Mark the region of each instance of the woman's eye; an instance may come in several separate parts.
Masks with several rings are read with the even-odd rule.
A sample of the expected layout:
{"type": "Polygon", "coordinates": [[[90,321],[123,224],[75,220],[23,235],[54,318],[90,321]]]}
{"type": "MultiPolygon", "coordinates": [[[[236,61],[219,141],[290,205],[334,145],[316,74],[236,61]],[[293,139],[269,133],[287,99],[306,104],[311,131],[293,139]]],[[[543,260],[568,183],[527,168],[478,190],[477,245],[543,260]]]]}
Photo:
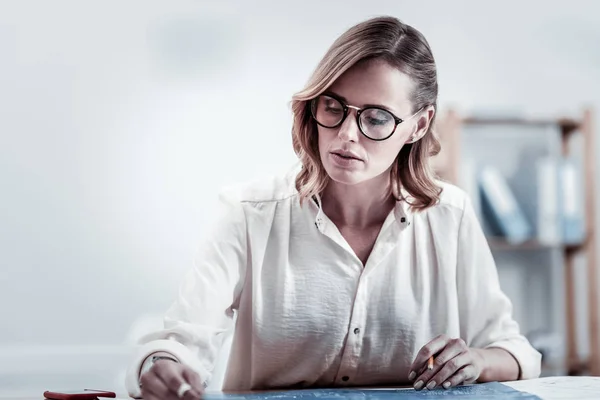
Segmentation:
{"type": "Polygon", "coordinates": [[[371,109],[363,114],[366,122],[370,125],[374,126],[378,126],[385,125],[391,122],[392,116],[387,112],[383,110],[375,109],[371,109]]]}
{"type": "Polygon", "coordinates": [[[371,125],[385,125],[390,120],[386,119],[378,119],[370,117],[367,120],[367,122],[371,125]]]}
{"type": "Polygon", "coordinates": [[[334,114],[338,114],[342,112],[343,111],[339,108],[332,107],[326,106],[325,108],[326,112],[332,113],[334,114]]]}

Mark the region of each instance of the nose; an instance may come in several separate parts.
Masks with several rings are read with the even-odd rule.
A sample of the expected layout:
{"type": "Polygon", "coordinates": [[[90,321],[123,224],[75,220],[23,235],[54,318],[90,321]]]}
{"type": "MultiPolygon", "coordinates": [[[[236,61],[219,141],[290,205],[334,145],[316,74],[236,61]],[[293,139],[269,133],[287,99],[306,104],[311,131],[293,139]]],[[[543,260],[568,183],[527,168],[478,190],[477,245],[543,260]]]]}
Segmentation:
{"type": "Polygon", "coordinates": [[[342,141],[357,142],[360,134],[359,126],[357,125],[356,110],[350,108],[347,117],[339,127],[338,136],[342,141]]]}

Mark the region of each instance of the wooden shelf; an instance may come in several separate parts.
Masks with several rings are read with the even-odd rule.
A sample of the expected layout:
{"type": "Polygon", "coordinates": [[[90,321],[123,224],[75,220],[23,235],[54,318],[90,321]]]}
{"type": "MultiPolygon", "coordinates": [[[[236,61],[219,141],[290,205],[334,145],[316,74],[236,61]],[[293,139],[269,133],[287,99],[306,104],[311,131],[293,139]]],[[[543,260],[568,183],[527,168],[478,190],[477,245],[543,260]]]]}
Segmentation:
{"type": "Polygon", "coordinates": [[[590,367],[592,360],[588,358],[582,359],[574,358],[576,359],[571,359],[547,361],[542,360],[542,374],[546,373],[552,375],[559,371],[561,375],[566,373],[567,375],[574,376],[579,376],[586,375],[590,374],[590,367]]]}
{"type": "Polygon", "coordinates": [[[554,119],[550,118],[537,118],[515,117],[506,117],[508,118],[492,116],[488,117],[466,116],[461,118],[461,122],[464,124],[501,124],[506,125],[511,124],[534,125],[554,125],[554,124],[574,126],[579,126],[580,124],[579,120],[569,117],[562,117],[554,119]]]}
{"type": "Polygon", "coordinates": [[[504,250],[508,251],[515,250],[539,250],[555,248],[562,247],[559,245],[550,245],[542,243],[536,240],[528,240],[524,242],[518,243],[513,243],[508,241],[504,238],[500,237],[487,237],[488,243],[491,249],[496,250],[504,250]]]}
{"type": "Polygon", "coordinates": [[[492,250],[503,251],[529,251],[549,249],[562,249],[564,253],[565,287],[565,312],[567,343],[565,368],[573,375],[585,370],[592,375],[600,376],[600,329],[597,279],[598,267],[596,259],[595,220],[596,209],[595,192],[595,148],[594,116],[592,109],[584,109],[580,118],[531,118],[514,116],[464,116],[453,110],[449,110],[438,122],[438,129],[442,150],[432,164],[441,179],[458,184],[462,157],[461,141],[462,131],[466,125],[491,125],[558,126],[561,137],[563,155],[568,156],[571,152],[570,137],[575,133],[583,137],[583,154],[582,183],[585,193],[586,237],[585,243],[564,245],[551,245],[543,244],[535,240],[531,240],[518,244],[511,243],[500,237],[489,237],[488,242],[492,250]],[[575,284],[575,259],[578,254],[584,255],[586,260],[587,315],[590,357],[581,361],[578,356],[577,328],[575,318],[576,311],[575,298],[578,289],[575,284]]]}
{"type": "Polygon", "coordinates": [[[559,375],[563,375],[568,372],[567,362],[564,360],[556,360],[548,361],[543,359],[541,367],[542,372],[542,376],[551,376],[559,374],[559,375]]]}
{"type": "Polygon", "coordinates": [[[550,244],[542,243],[534,239],[519,243],[512,243],[501,237],[488,236],[487,239],[489,245],[492,250],[509,251],[534,250],[557,249],[562,249],[567,253],[575,253],[584,249],[585,242],[577,244],[550,244]]]}
{"type": "Polygon", "coordinates": [[[489,117],[465,117],[460,120],[462,125],[509,125],[550,126],[557,125],[560,127],[562,134],[566,136],[581,129],[581,124],[579,121],[572,118],[565,117],[556,119],[536,119],[512,117],[511,118],[489,117]]]}

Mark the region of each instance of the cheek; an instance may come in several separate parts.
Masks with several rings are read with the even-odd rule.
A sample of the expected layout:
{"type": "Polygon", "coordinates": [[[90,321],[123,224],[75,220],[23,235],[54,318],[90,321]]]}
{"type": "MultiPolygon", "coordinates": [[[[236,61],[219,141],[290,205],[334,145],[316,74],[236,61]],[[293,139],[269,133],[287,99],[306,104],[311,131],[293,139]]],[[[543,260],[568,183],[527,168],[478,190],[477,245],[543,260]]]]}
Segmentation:
{"type": "Polygon", "coordinates": [[[391,139],[393,139],[394,140],[396,145],[400,147],[409,140],[413,132],[413,130],[408,124],[405,126],[401,127],[402,124],[401,124],[391,139]]]}
{"type": "Polygon", "coordinates": [[[372,163],[379,164],[388,166],[394,161],[404,144],[403,138],[391,138],[387,140],[382,142],[376,142],[366,148],[369,155],[369,161],[372,163]]]}
{"type": "Polygon", "coordinates": [[[321,127],[318,127],[317,132],[318,136],[318,140],[319,152],[322,153],[322,152],[327,150],[331,141],[334,136],[334,134],[332,134],[332,130],[328,130],[321,127]]]}

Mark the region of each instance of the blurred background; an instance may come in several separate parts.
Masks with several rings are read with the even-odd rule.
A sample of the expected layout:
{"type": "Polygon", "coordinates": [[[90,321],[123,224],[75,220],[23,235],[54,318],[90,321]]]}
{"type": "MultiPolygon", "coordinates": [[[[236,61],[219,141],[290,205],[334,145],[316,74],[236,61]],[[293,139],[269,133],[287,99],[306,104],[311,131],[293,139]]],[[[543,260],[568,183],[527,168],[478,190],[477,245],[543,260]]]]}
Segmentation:
{"type": "Polygon", "coordinates": [[[205,233],[223,186],[283,171],[296,162],[291,143],[290,96],[301,88],[332,41],[350,26],[374,15],[391,14],[421,31],[429,41],[438,65],[440,90],[438,130],[445,150],[433,161],[441,176],[464,187],[472,196],[496,257],[501,284],[514,303],[514,314],[523,331],[544,354],[544,374],[599,374],[596,240],[593,231],[598,227],[596,153],[599,149],[597,114],[600,110],[600,3],[592,0],[479,2],[475,1],[251,1],[26,1],[0,2],[0,368],[1,393],[38,394],[47,389],[95,387],[124,393],[123,378],[132,345],[142,332],[161,326],[161,317],[172,301],[205,233]]]}

